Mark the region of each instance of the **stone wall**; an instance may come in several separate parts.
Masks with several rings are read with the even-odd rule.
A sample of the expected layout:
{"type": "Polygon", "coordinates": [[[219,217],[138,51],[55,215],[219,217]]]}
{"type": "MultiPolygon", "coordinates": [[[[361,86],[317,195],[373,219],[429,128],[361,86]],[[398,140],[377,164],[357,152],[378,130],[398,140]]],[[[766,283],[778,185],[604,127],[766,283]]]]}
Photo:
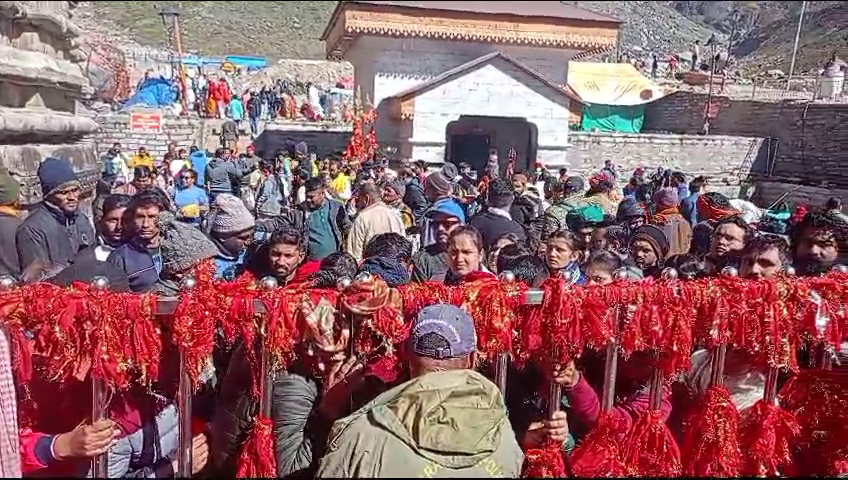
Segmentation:
{"type": "MultiPolygon", "coordinates": [[[[209,151],[214,151],[219,145],[222,120],[212,119],[163,117],[161,132],[130,131],[130,113],[100,115],[95,118],[100,127],[94,138],[94,143],[99,154],[105,153],[115,142],[121,143],[123,151],[130,155],[143,145],[156,159],[161,158],[167,150],[168,142],[175,142],[179,148],[188,148],[194,145],[209,151]]],[[[246,131],[242,130],[238,148],[242,151],[252,142],[263,157],[270,158],[290,140],[295,142],[306,141],[311,151],[320,156],[326,156],[344,150],[352,132],[350,126],[338,126],[318,124],[292,123],[274,123],[265,125],[262,132],[254,141],[246,131]]]]}
{"type": "Polygon", "coordinates": [[[21,184],[21,202],[26,207],[36,204],[42,195],[36,173],[44,158],[51,156],[67,159],[72,164],[84,186],[84,210],[98,176],[95,153],[84,137],[97,130],[97,124],[79,112],[78,103],[88,86],[78,62],[83,58],[76,40],[80,33],[79,29],[70,21],[72,2],[60,1],[2,1],[0,5],[0,166],[5,167],[21,184]]]}
{"type": "MultiPolygon", "coordinates": [[[[773,163],[755,163],[752,167],[755,177],[775,182],[795,183],[826,188],[848,187],[848,149],[843,148],[848,142],[848,130],[845,126],[848,119],[848,105],[830,104],[820,104],[786,101],[777,103],[731,100],[725,97],[714,97],[713,102],[720,106],[716,118],[711,121],[710,134],[773,138],[776,149],[773,163]]],[[[647,105],[644,130],[650,132],[669,132],[683,134],[699,134],[703,125],[703,114],[707,100],[706,95],[687,92],[679,92],[647,105]]]]}
{"type": "Polygon", "coordinates": [[[161,132],[141,131],[130,131],[130,115],[125,113],[117,114],[102,115],[95,118],[100,127],[98,131],[94,136],[97,152],[102,155],[116,142],[121,143],[123,152],[129,154],[136,152],[138,148],[143,146],[156,158],[160,158],[167,150],[168,142],[175,142],[180,148],[187,148],[193,145],[206,146],[206,138],[212,130],[212,126],[207,124],[207,120],[192,118],[181,118],[163,117],[161,132]]]}
{"type": "Polygon", "coordinates": [[[763,145],[762,139],[748,137],[680,135],[670,134],[640,134],[572,132],[569,136],[570,147],[567,155],[569,170],[585,176],[599,170],[607,159],[617,165],[623,177],[628,177],[636,168],[643,167],[650,170],[659,166],[683,172],[690,178],[700,175],[710,177],[712,188],[729,187],[738,187],[746,172],[747,167],[763,145]]]}

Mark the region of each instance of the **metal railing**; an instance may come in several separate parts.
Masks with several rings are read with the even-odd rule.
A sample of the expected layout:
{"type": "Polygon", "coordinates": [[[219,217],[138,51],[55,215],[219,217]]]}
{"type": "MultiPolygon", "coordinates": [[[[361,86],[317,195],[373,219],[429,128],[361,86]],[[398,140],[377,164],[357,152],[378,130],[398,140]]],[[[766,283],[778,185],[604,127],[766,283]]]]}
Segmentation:
{"type": "MultiPolygon", "coordinates": [[[[192,381],[188,372],[186,354],[181,350],[179,354],[179,382],[176,401],[178,416],[178,441],[176,478],[188,478],[192,476],[192,381]]],[[[260,391],[259,413],[266,418],[270,417],[272,400],[272,369],[269,351],[261,347],[260,358],[260,391]]],[[[92,422],[107,418],[109,388],[103,380],[92,378],[92,422]]],[[[509,353],[500,353],[495,364],[495,380],[503,393],[506,388],[509,353]]],[[[174,315],[180,300],[176,297],[158,297],[154,311],[156,315],[174,315]]],[[[108,452],[91,458],[91,472],[94,478],[108,478],[108,452]]],[[[522,305],[541,305],[544,299],[544,289],[528,289],[523,294],[522,305]]],[[[265,293],[278,289],[278,281],[269,275],[260,280],[259,287],[265,293]]],[[[612,404],[610,385],[615,379],[605,378],[605,386],[602,398],[605,410],[611,408],[612,404]]],[[[14,277],[5,275],[0,278],[0,292],[9,291],[17,287],[14,277]]],[[[109,289],[109,280],[104,277],[95,277],[91,283],[92,289],[102,292],[109,289]]],[[[341,279],[337,284],[339,290],[346,290],[356,281],[368,280],[363,276],[371,274],[363,273],[353,281],[348,278],[341,279]]],[[[194,277],[183,278],[181,290],[187,292],[194,290],[198,284],[194,277]]],[[[678,280],[678,272],[670,267],[663,270],[662,277],[667,280],[678,280]]],[[[499,276],[502,282],[509,284],[516,282],[516,276],[507,270],[499,276]]],[[[608,358],[605,377],[615,376],[615,363],[608,358]]],[[[549,393],[550,399],[558,399],[561,395],[560,387],[554,384],[549,393]]],[[[260,300],[254,300],[255,313],[266,313],[264,303],[260,300]]],[[[721,274],[737,277],[738,271],[732,267],[726,267],[721,274]]],[[[848,266],[838,264],[833,270],[848,274],[848,266]]],[[[621,271],[615,274],[617,279],[624,280],[628,279],[627,272],[621,271]]],[[[616,344],[614,340],[607,347],[608,352],[615,352],[616,344]]],[[[794,269],[787,267],[784,273],[788,276],[795,276],[794,269]]],[[[658,370],[654,375],[654,383],[663,380],[658,370]]],[[[553,414],[559,405],[558,401],[551,406],[549,415],[553,414]]],[[[267,334],[263,323],[260,327],[260,338],[267,334]]],[[[720,371],[713,374],[714,378],[721,375],[720,371]]],[[[723,356],[723,344],[718,352],[723,356]]]]}

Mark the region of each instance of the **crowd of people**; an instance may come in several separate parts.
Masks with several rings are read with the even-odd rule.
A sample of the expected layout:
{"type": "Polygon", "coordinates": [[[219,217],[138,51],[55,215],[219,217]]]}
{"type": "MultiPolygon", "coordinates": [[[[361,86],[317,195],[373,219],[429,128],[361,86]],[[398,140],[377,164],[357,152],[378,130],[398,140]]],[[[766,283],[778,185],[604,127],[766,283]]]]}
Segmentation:
{"type": "MultiPolygon", "coordinates": [[[[480,182],[470,166],[447,164],[432,172],[424,162],[402,160],[393,168],[379,159],[355,165],[338,158],[318,159],[303,141],[263,159],[251,148],[238,157],[225,145],[212,153],[171,144],[163,159],[153,159],[144,148],[127,158],[116,143],[106,155],[91,220],[80,212],[81,185],[68,160],[48,157],[37,170],[45,200],[23,220],[16,210],[20,187],[6,171],[0,175],[0,274],[14,275],[21,283],[43,281],[66,285],[105,275],[112,290],[177,295],[181,279],[201,262],[213,259],[217,278],[231,281],[248,272],[256,278],[272,275],[281,286],[303,283],[334,288],[340,280],[366,271],[394,287],[420,281],[457,285],[511,271],[518,281],[535,288],[555,275],[574,285],[606,285],[616,281],[650,282],[662,276],[665,267],[674,267],[683,279],[715,275],[732,265],[744,277],[773,277],[793,266],[797,275],[818,275],[845,260],[848,221],[835,201],[789,220],[785,235],[767,234],[745,221],[726,196],[708,190],[707,179],[661,170],[651,176],[639,168],[621,189],[617,168],[608,162],[586,181],[563,170],[556,176],[544,170],[511,173],[493,154],[480,182]]],[[[505,399],[491,380],[491,368],[477,369],[475,329],[469,313],[447,304],[422,309],[412,324],[404,375],[390,383],[373,374],[349,348],[347,338],[318,338],[302,346],[303,358],[276,374],[273,384],[273,433],[277,474],[281,477],[392,477],[519,476],[523,459],[522,449],[559,441],[567,453],[598,420],[603,359],[587,358],[561,366],[534,365],[510,375],[505,399]],[[545,392],[550,381],[563,385],[563,410],[548,419],[545,392]]],[[[108,451],[109,476],[173,476],[178,423],[172,393],[132,390],[109,403],[109,420],[86,421],[91,389],[81,380],[72,386],[37,382],[28,393],[33,400],[32,423],[20,432],[20,466],[27,475],[86,475],[91,457],[108,451]]],[[[229,351],[221,344],[207,370],[208,383],[193,399],[199,424],[192,450],[194,472],[214,477],[235,476],[236,462],[256,402],[248,392],[250,375],[242,345],[229,351]]],[[[614,416],[631,423],[648,407],[648,382],[654,365],[649,357],[637,354],[620,362],[614,416]]],[[[742,415],[765,389],[765,373],[732,349],[728,355],[727,384],[742,415]]],[[[691,392],[703,392],[711,353],[693,351],[693,369],[678,380],[691,392]]],[[[664,392],[662,414],[679,435],[675,415],[686,410],[687,402],[664,392]]]]}
{"type": "Polygon", "coordinates": [[[259,87],[253,86],[237,90],[225,76],[207,75],[199,74],[189,78],[187,88],[187,107],[202,117],[209,118],[230,119],[249,130],[254,135],[258,135],[260,128],[260,121],[274,121],[278,118],[283,119],[317,122],[328,119],[349,121],[352,113],[347,111],[347,106],[340,96],[324,91],[312,83],[300,85],[280,79],[272,83],[259,87]],[[302,89],[303,95],[298,95],[302,89]]]}

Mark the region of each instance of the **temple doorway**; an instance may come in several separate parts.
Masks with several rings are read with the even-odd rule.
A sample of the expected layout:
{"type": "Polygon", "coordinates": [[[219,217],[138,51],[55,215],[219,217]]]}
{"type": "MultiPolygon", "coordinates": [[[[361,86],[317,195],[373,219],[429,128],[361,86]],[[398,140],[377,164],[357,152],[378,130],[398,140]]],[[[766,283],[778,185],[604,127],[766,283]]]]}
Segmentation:
{"type": "Polygon", "coordinates": [[[449,123],[446,128],[446,144],[445,161],[457,164],[464,162],[469,164],[478,173],[478,178],[482,178],[489,155],[490,150],[495,149],[498,153],[500,171],[504,172],[508,163],[509,151],[514,149],[516,154],[515,171],[524,171],[535,168],[536,153],[538,146],[538,132],[535,125],[522,118],[509,117],[467,116],[463,115],[457,120],[449,123]]]}
{"type": "Polygon", "coordinates": [[[449,136],[450,144],[449,149],[452,153],[452,157],[450,161],[456,164],[463,162],[468,163],[472,169],[478,171],[478,173],[483,171],[487,162],[491,140],[489,134],[472,134],[456,134],[449,136]]]}

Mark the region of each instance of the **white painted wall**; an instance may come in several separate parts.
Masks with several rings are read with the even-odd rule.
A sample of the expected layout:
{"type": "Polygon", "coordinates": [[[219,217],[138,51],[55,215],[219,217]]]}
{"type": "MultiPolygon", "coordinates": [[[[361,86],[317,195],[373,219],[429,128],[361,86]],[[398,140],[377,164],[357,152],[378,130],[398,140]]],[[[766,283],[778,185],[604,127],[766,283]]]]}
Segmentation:
{"type": "Polygon", "coordinates": [[[568,136],[569,101],[564,95],[559,95],[546,85],[512,64],[496,57],[488,63],[421,94],[415,100],[415,111],[411,138],[396,138],[401,145],[405,143],[412,153],[412,158],[437,163],[443,162],[446,143],[446,128],[448,123],[459,119],[461,115],[468,115],[523,118],[536,125],[538,132],[538,144],[537,161],[543,161],[546,166],[556,168],[565,165],[568,136]]]}
{"type": "Polygon", "coordinates": [[[411,88],[448,70],[495,51],[499,51],[512,57],[558,84],[566,84],[568,61],[580,51],[526,46],[502,45],[488,43],[409,38],[395,38],[364,36],[358,39],[345,56],[355,67],[356,84],[361,86],[363,96],[369,96],[377,106],[385,98],[411,88]]]}

